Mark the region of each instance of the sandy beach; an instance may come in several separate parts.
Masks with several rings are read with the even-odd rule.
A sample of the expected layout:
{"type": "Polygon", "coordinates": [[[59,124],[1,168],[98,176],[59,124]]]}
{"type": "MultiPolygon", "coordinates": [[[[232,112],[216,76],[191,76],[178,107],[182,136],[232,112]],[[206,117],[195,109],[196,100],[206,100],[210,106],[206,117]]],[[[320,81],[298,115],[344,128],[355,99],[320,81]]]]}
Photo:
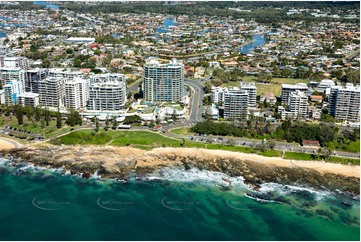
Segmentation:
{"type": "MultiPolygon", "coordinates": [[[[220,157],[224,157],[251,161],[260,163],[264,163],[266,165],[271,165],[283,167],[299,167],[309,169],[316,170],[321,173],[331,173],[338,174],[350,177],[360,177],[360,167],[358,166],[345,165],[325,162],[321,161],[311,161],[293,160],[285,159],[278,157],[267,157],[255,154],[249,154],[229,151],[221,150],[214,150],[191,148],[156,148],[148,153],[161,154],[169,154],[189,156],[215,158],[220,157]]],[[[156,161],[157,163],[160,161],[156,161]]]]}
{"type": "Polygon", "coordinates": [[[5,138],[0,137],[0,150],[3,150],[16,148],[16,146],[13,141],[10,140],[5,138]]]}

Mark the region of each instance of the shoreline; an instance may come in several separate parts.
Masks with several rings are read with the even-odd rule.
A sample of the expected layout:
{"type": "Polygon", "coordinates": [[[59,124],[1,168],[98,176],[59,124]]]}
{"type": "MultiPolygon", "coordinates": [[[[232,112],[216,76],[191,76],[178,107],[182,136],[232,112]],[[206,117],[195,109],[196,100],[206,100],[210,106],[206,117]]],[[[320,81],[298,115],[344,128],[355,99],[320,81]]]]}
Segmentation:
{"type": "Polygon", "coordinates": [[[272,165],[282,167],[297,167],[316,170],[323,174],[326,173],[330,173],[337,174],[349,177],[355,177],[360,178],[360,166],[345,165],[336,163],[332,163],[321,161],[316,161],[296,160],[286,159],[279,157],[268,157],[256,154],[250,154],[238,152],[222,150],[214,150],[199,148],[167,148],[156,148],[151,151],[161,154],[185,154],[187,155],[196,154],[199,156],[209,156],[221,158],[222,157],[226,157],[245,160],[248,160],[252,162],[261,163],[267,165],[272,165]]]}
{"type": "Polygon", "coordinates": [[[14,140],[2,137],[0,137],[0,150],[6,150],[22,147],[22,145],[16,141],[14,140]]]}
{"type": "Polygon", "coordinates": [[[117,179],[127,181],[133,174],[137,177],[143,177],[158,171],[166,167],[188,170],[192,168],[219,172],[232,177],[242,177],[247,184],[257,189],[262,183],[271,182],[287,185],[295,185],[335,191],[339,190],[356,194],[360,194],[360,173],[359,166],[346,165],[316,161],[298,161],[288,160],[277,157],[267,157],[259,155],[220,150],[211,150],[199,148],[156,148],[149,151],[128,147],[98,146],[56,146],[43,144],[35,147],[24,146],[21,148],[0,150],[0,157],[9,158],[15,163],[27,162],[39,167],[52,168],[62,168],[64,173],[68,171],[72,174],[80,174],[85,180],[96,173],[103,179],[117,179]]]}

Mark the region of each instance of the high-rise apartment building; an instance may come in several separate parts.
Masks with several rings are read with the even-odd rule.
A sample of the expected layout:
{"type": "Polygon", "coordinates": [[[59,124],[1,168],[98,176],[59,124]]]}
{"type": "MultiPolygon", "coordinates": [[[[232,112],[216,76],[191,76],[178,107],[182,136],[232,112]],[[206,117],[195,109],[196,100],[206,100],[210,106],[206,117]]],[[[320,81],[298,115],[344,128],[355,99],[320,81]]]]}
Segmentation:
{"type": "Polygon", "coordinates": [[[66,69],[60,68],[50,68],[52,69],[48,69],[48,76],[51,77],[61,78],[72,79],[78,77],[83,77],[84,75],[81,71],[77,70],[66,69]]]}
{"type": "Polygon", "coordinates": [[[345,87],[341,86],[335,86],[331,87],[330,100],[330,113],[335,119],[345,121],[345,120],[353,122],[360,122],[360,85],[355,86],[351,83],[347,83],[345,87]]]}
{"type": "Polygon", "coordinates": [[[4,57],[0,63],[1,63],[1,68],[19,68],[24,70],[28,69],[29,65],[28,60],[26,57],[17,56],[19,57],[4,57]]]}
{"type": "Polygon", "coordinates": [[[89,86],[89,98],[87,106],[87,110],[98,111],[120,111],[124,109],[126,101],[126,87],[125,76],[122,74],[106,74],[97,76],[91,78],[89,86]]]}
{"type": "Polygon", "coordinates": [[[247,91],[248,95],[248,107],[251,108],[255,108],[257,106],[256,97],[256,88],[255,83],[251,82],[241,82],[240,85],[240,90],[242,90],[247,91]]]}
{"type": "Polygon", "coordinates": [[[183,75],[184,66],[182,63],[178,62],[174,59],[167,64],[160,64],[155,58],[151,58],[146,61],[144,68],[144,76],[143,80],[144,94],[144,98],[146,101],[155,102],[165,101],[170,102],[178,102],[182,100],[184,93],[184,73],[183,75]]]}
{"type": "Polygon", "coordinates": [[[292,92],[289,97],[289,110],[292,114],[293,119],[307,118],[308,114],[308,99],[307,95],[304,92],[298,91],[294,92],[292,92]]]}
{"type": "Polygon", "coordinates": [[[25,73],[25,92],[39,93],[39,84],[38,82],[47,78],[48,74],[48,73],[47,69],[41,69],[37,68],[37,69],[26,70],[25,73]]]}
{"type": "Polygon", "coordinates": [[[8,81],[6,85],[3,86],[5,102],[6,105],[13,105],[17,103],[18,95],[22,93],[23,91],[22,87],[22,83],[18,80],[14,80],[16,79],[9,81],[8,81]]]}
{"type": "Polygon", "coordinates": [[[39,84],[40,106],[44,107],[57,108],[64,108],[64,100],[65,90],[64,86],[66,79],[64,78],[59,78],[49,77],[47,78],[39,81],[39,84]]]}
{"type": "Polygon", "coordinates": [[[211,89],[211,99],[212,103],[221,103],[223,106],[224,100],[224,94],[229,91],[227,87],[218,87],[212,86],[211,89]]]}
{"type": "Polygon", "coordinates": [[[19,68],[5,68],[5,67],[0,69],[0,78],[2,85],[3,86],[7,84],[9,82],[14,80],[19,81],[20,87],[20,91],[23,92],[25,91],[25,71],[19,68]]]}
{"type": "Polygon", "coordinates": [[[67,80],[65,83],[65,107],[69,109],[72,109],[77,110],[85,108],[87,103],[88,97],[88,79],[76,78],[75,78],[71,80],[67,80]]]}
{"type": "Polygon", "coordinates": [[[248,101],[249,95],[247,91],[241,90],[230,90],[224,94],[224,118],[226,119],[230,119],[234,118],[236,119],[240,119],[244,121],[248,119],[248,101]]]}
{"type": "Polygon", "coordinates": [[[305,92],[309,91],[308,90],[307,84],[303,83],[299,83],[294,85],[286,84],[282,84],[281,102],[284,104],[290,105],[289,104],[289,97],[292,92],[300,91],[305,92]]]}

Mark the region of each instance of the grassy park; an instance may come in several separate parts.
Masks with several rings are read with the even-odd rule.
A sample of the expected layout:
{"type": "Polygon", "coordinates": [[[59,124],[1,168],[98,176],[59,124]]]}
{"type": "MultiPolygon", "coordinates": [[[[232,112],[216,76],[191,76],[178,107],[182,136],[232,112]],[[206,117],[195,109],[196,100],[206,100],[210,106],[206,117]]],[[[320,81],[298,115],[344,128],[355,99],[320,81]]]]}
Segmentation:
{"type": "MultiPolygon", "coordinates": [[[[159,147],[180,147],[184,141],[184,147],[223,150],[246,153],[253,153],[269,157],[282,157],[282,153],[281,151],[266,149],[268,150],[261,150],[249,147],[234,146],[210,143],[202,143],[185,140],[169,138],[155,132],[147,131],[127,131],[129,130],[117,131],[110,130],[108,131],[100,130],[96,132],[93,130],[79,130],[58,138],[62,144],[71,145],[79,144],[84,145],[103,145],[107,144],[115,146],[129,146],[146,150],[150,150],[159,147]]],[[[284,158],[296,160],[319,160],[323,158],[316,155],[303,153],[291,152],[285,152],[284,158]]],[[[328,162],[337,163],[359,165],[360,161],[357,159],[345,158],[330,156],[327,160],[328,162]]]]}
{"type": "MultiPolygon", "coordinates": [[[[271,82],[269,83],[260,83],[256,82],[257,91],[257,95],[264,95],[268,93],[272,93],[276,96],[280,96],[282,88],[281,84],[291,84],[304,83],[308,83],[309,81],[305,79],[284,78],[272,78],[271,82]]],[[[238,81],[236,82],[229,82],[222,85],[225,87],[229,87],[227,88],[234,87],[239,87],[239,83],[238,81]]],[[[253,76],[248,76],[241,78],[246,82],[255,82],[257,78],[257,77],[253,76]]]]}

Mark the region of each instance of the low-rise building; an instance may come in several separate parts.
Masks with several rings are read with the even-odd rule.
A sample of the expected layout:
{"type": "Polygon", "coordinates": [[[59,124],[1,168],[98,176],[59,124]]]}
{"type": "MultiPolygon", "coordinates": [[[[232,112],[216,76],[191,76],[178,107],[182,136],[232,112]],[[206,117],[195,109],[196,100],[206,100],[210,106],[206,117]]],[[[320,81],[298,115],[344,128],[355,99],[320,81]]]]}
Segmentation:
{"type": "Polygon", "coordinates": [[[22,94],[18,95],[18,104],[22,106],[26,106],[35,107],[39,106],[40,102],[39,95],[38,93],[24,92],[26,93],[20,93],[22,94]]]}

